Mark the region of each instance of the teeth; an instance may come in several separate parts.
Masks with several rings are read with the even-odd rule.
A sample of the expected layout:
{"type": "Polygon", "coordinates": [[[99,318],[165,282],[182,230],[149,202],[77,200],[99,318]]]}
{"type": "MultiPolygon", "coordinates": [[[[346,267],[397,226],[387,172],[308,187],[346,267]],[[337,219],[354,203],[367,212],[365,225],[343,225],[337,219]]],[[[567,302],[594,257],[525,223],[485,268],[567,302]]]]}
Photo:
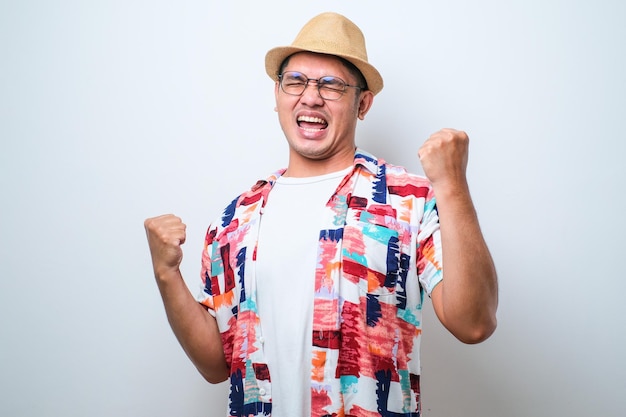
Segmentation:
{"type": "Polygon", "coordinates": [[[324,120],[320,118],[307,116],[301,116],[297,118],[299,122],[305,122],[322,124],[326,124],[325,120],[324,120]]]}

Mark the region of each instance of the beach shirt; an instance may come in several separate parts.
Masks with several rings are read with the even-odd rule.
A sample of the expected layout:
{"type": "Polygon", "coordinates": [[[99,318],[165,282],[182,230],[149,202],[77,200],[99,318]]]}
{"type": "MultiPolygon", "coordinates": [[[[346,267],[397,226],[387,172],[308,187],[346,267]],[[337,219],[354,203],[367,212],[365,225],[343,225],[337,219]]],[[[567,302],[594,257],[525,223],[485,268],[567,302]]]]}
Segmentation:
{"type": "MultiPolygon", "coordinates": [[[[311,368],[303,371],[311,374],[311,417],[345,416],[364,417],[379,415],[416,417],[420,416],[420,363],[419,354],[423,299],[443,278],[439,224],[433,191],[427,179],[407,172],[404,168],[388,164],[361,149],[356,149],[353,170],[341,182],[324,209],[325,224],[319,234],[317,263],[315,277],[311,368]]],[[[216,317],[230,374],[229,416],[271,416],[272,400],[271,377],[263,352],[263,338],[256,302],[255,262],[259,227],[263,217],[263,208],[275,181],[285,170],[280,170],[234,199],[217,221],[209,226],[202,255],[202,290],[197,299],[216,317]]]]}

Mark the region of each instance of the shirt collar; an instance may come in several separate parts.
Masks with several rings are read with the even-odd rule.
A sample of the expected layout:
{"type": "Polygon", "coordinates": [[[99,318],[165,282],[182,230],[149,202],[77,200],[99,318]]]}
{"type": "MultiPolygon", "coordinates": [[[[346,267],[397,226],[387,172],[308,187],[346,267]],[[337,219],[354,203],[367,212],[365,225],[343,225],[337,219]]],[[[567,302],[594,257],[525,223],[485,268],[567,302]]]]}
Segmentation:
{"type": "Polygon", "coordinates": [[[379,166],[384,164],[384,160],[377,158],[368,152],[362,149],[357,148],[355,154],[354,163],[354,167],[361,166],[368,170],[371,174],[377,175],[379,171],[379,166]]]}
{"type": "MultiPolygon", "coordinates": [[[[384,164],[384,160],[376,158],[374,155],[360,148],[356,148],[354,159],[354,167],[362,166],[364,168],[374,175],[377,175],[380,165],[384,164]]],[[[268,185],[270,189],[279,177],[283,175],[287,168],[282,168],[268,176],[265,180],[260,180],[252,187],[251,191],[255,192],[268,185]]]]}

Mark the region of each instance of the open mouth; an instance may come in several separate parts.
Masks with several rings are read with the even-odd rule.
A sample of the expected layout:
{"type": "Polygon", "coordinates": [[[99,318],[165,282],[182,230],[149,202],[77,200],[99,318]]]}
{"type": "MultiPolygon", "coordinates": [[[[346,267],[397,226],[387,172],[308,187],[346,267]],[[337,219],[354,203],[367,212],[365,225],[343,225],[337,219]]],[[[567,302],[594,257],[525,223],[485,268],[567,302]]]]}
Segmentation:
{"type": "Polygon", "coordinates": [[[298,126],[303,129],[307,131],[314,132],[320,131],[326,128],[328,124],[325,120],[317,117],[305,116],[299,116],[297,119],[298,126]]]}

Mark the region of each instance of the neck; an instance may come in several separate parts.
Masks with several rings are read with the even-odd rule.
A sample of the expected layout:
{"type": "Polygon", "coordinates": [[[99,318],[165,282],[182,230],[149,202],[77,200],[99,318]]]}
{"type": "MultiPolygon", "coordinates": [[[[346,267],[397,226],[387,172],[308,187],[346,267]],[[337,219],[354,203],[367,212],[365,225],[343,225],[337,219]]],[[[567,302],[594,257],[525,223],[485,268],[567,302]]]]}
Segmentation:
{"type": "Polygon", "coordinates": [[[288,166],[283,176],[288,177],[307,177],[318,176],[340,171],[352,165],[354,160],[354,148],[350,153],[346,153],[343,155],[335,155],[329,158],[315,159],[308,158],[291,151],[288,166]]]}

